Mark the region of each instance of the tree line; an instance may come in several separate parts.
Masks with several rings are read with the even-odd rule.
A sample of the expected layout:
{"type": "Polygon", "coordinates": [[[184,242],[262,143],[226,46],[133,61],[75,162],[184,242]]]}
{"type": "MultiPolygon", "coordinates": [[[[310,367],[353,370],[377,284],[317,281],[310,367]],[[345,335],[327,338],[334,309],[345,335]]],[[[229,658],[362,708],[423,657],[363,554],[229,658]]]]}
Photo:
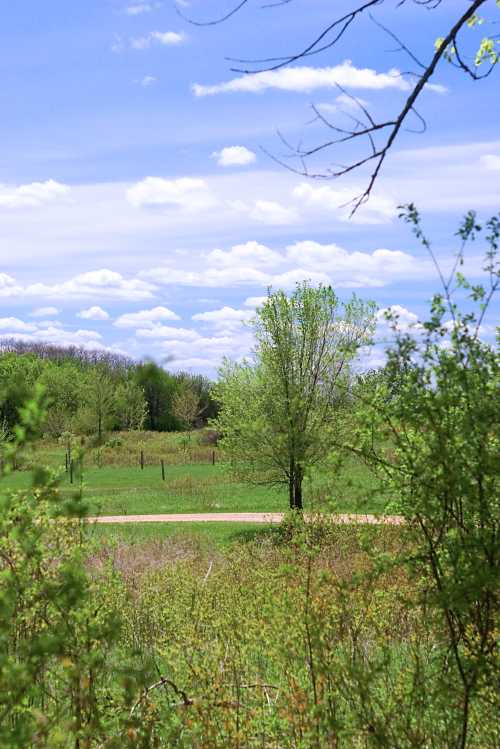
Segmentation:
{"type": "Polygon", "coordinates": [[[36,385],[41,385],[46,393],[49,405],[43,431],[45,436],[57,438],[66,432],[90,436],[99,444],[104,440],[106,433],[116,430],[135,430],[172,431],[188,429],[216,415],[216,404],[212,397],[212,384],[208,378],[184,372],[170,373],[152,361],[136,362],[120,354],[54,346],[48,344],[5,341],[0,344],[0,426],[3,434],[8,435],[18,421],[20,408],[32,394],[36,385]]]}

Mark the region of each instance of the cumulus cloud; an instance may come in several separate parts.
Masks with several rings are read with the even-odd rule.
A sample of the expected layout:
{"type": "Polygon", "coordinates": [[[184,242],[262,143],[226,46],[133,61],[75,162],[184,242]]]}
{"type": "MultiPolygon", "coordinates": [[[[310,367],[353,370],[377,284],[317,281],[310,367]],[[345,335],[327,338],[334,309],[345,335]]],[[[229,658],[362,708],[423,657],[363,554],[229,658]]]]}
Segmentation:
{"type": "Polygon", "coordinates": [[[265,224],[270,225],[284,226],[295,223],[299,220],[299,216],[296,211],[292,208],[287,207],[275,201],[258,199],[253,203],[247,203],[241,200],[229,201],[228,204],[232,211],[246,216],[254,221],[265,224]]]}
{"type": "Polygon", "coordinates": [[[124,328],[154,327],[155,324],[163,320],[180,320],[179,316],[171,310],[161,305],[151,309],[143,310],[133,313],[127,313],[123,314],[114,321],[114,326],[124,328]]]}
{"type": "Polygon", "coordinates": [[[192,329],[180,328],[158,324],[148,327],[138,328],[135,333],[138,338],[159,339],[165,339],[185,341],[192,341],[199,337],[198,333],[192,329]]]}
{"type": "Polygon", "coordinates": [[[0,297],[14,297],[19,295],[22,291],[22,287],[16,282],[14,278],[4,273],[0,273],[0,297]]]}
{"type": "Polygon", "coordinates": [[[51,306],[47,306],[45,307],[41,307],[37,308],[32,311],[31,316],[37,318],[47,318],[59,315],[59,312],[58,308],[51,306]]]}
{"type": "Polygon", "coordinates": [[[62,346],[76,346],[90,349],[115,350],[101,343],[102,336],[95,331],[83,329],[75,331],[70,331],[62,329],[58,326],[49,326],[28,332],[6,331],[2,337],[8,339],[12,338],[26,341],[30,341],[52,343],[62,346]]]}
{"type": "Polygon", "coordinates": [[[175,46],[185,42],[185,35],[181,32],[168,31],[164,32],[156,31],[152,31],[148,35],[132,39],[131,42],[131,48],[139,50],[147,49],[153,45],[156,44],[164,46],[175,46]]]}
{"type": "Polygon", "coordinates": [[[362,205],[351,218],[352,198],[356,194],[353,189],[335,188],[325,185],[316,186],[305,182],[296,186],[293,190],[293,196],[301,205],[304,210],[315,212],[334,212],[342,220],[350,220],[358,223],[371,224],[389,223],[397,214],[397,207],[396,202],[387,196],[374,193],[366,204],[362,205]]]}
{"type": "Polygon", "coordinates": [[[14,339],[26,341],[52,343],[63,346],[77,346],[91,349],[96,348],[107,350],[111,350],[101,342],[103,337],[94,330],[83,329],[73,330],[66,330],[60,321],[56,322],[48,320],[43,320],[36,322],[26,322],[16,317],[0,318],[0,339],[14,339]]]}
{"type": "Polygon", "coordinates": [[[250,217],[257,221],[271,225],[286,225],[294,223],[298,220],[298,216],[294,210],[284,206],[275,201],[263,200],[257,200],[249,212],[250,217]]]}
{"type": "Polygon", "coordinates": [[[240,326],[242,322],[250,320],[254,316],[254,312],[250,310],[245,310],[237,309],[227,306],[220,309],[194,314],[192,317],[193,320],[208,323],[220,329],[229,329],[240,326]]]}
{"type": "Polygon", "coordinates": [[[200,287],[230,287],[249,285],[290,289],[298,282],[308,279],[314,282],[331,283],[341,288],[381,287],[397,281],[434,277],[434,270],[431,261],[419,259],[403,251],[380,248],[371,252],[349,251],[335,244],[322,244],[308,239],[289,245],[281,252],[256,242],[250,242],[243,245],[236,245],[228,250],[217,249],[203,256],[205,267],[203,271],[184,270],[169,266],[156,268],[141,275],[145,278],[152,279],[159,285],[182,285],[200,287]]]}
{"type": "Polygon", "coordinates": [[[411,330],[419,330],[422,328],[417,315],[401,305],[391,305],[393,306],[378,310],[376,314],[377,323],[382,330],[386,329],[393,324],[395,324],[397,330],[404,332],[411,330]],[[394,319],[394,323],[389,323],[387,319],[389,313],[394,319]]]}
{"type": "Polygon", "coordinates": [[[109,313],[99,306],[93,306],[89,308],[81,310],[77,315],[79,317],[83,319],[91,320],[104,321],[109,319],[109,313]]]}
{"type": "Polygon", "coordinates": [[[250,264],[255,267],[274,267],[282,262],[282,255],[274,250],[256,241],[250,241],[243,244],[238,244],[227,250],[216,249],[206,254],[206,259],[208,264],[220,267],[230,267],[246,265],[250,264]]]}
{"type": "Polygon", "coordinates": [[[44,182],[35,182],[14,188],[10,188],[4,185],[0,186],[0,208],[35,208],[40,207],[66,197],[71,189],[68,186],[51,179],[44,182]]]}
{"type": "Polygon", "coordinates": [[[256,308],[263,305],[267,300],[268,296],[251,296],[246,299],[243,303],[244,306],[252,308],[256,308]]]}
{"type": "Polygon", "coordinates": [[[187,210],[198,210],[214,204],[214,199],[208,189],[208,185],[204,179],[188,177],[173,179],[166,179],[159,177],[147,177],[128,189],[126,195],[128,202],[136,208],[147,207],[180,207],[187,210]]]}
{"type": "Polygon", "coordinates": [[[275,89],[303,93],[309,93],[317,89],[326,88],[334,88],[339,85],[353,89],[368,89],[377,90],[389,88],[404,90],[411,88],[397,69],[392,69],[385,73],[381,73],[369,68],[356,68],[349,59],[338,65],[329,67],[293,66],[270,71],[265,71],[232,79],[232,80],[213,85],[193,84],[192,89],[195,96],[205,96],[223,93],[244,92],[257,93],[270,89],[275,89]]]}
{"type": "Polygon", "coordinates": [[[219,166],[226,167],[247,165],[256,161],[256,154],[244,146],[232,146],[223,148],[221,151],[217,151],[212,154],[212,157],[216,159],[219,166]]]}
{"type": "Polygon", "coordinates": [[[193,271],[180,269],[169,266],[161,266],[142,273],[142,277],[148,279],[154,279],[156,284],[165,285],[172,285],[191,286],[203,288],[221,288],[230,286],[249,285],[261,285],[266,286],[269,282],[269,274],[249,266],[221,268],[207,268],[202,271],[193,271]]]}
{"type": "Polygon", "coordinates": [[[481,166],[489,170],[495,171],[500,169],[500,155],[490,154],[485,154],[480,157],[480,162],[481,166]]]}
{"type": "Polygon", "coordinates": [[[5,274],[0,274],[0,297],[36,297],[71,300],[97,297],[101,299],[139,301],[152,298],[156,286],[142,279],[136,278],[126,279],[119,273],[106,269],[101,269],[80,274],[66,281],[54,284],[36,283],[23,286],[19,284],[11,277],[5,274]]]}
{"type": "Polygon", "coordinates": [[[4,318],[0,318],[0,331],[19,332],[31,332],[37,330],[37,326],[34,324],[27,323],[15,317],[8,317],[4,318]]]}
{"type": "Polygon", "coordinates": [[[306,240],[297,242],[287,247],[286,256],[289,262],[300,263],[306,272],[309,269],[325,273],[333,284],[343,287],[379,287],[398,280],[433,276],[432,264],[428,260],[423,261],[399,250],[378,249],[372,252],[349,251],[335,244],[322,244],[314,241],[306,240]]]}
{"type": "Polygon", "coordinates": [[[221,333],[216,331],[214,336],[205,336],[195,332],[195,336],[184,339],[173,335],[155,344],[155,350],[161,350],[169,360],[169,368],[181,370],[193,367],[212,371],[220,365],[223,357],[228,356],[239,361],[250,354],[254,341],[250,331],[242,328],[241,323],[238,328],[231,330],[225,330],[221,333]]]}

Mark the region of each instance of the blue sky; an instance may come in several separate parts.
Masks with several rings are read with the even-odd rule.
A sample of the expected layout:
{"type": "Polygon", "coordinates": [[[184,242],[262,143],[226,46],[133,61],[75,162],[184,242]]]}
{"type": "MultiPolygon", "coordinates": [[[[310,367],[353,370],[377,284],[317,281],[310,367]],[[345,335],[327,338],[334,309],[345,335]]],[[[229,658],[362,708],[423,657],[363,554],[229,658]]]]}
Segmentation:
{"type": "MultiPolygon", "coordinates": [[[[403,79],[393,73],[412,67],[390,39],[367,18],[354,25],[336,48],[273,75],[247,78],[232,72],[226,57],[258,57],[296,52],[332,19],[330,0],[297,0],[271,9],[252,1],[225,24],[201,28],[183,21],[170,0],[74,0],[26,0],[6,5],[1,29],[0,294],[0,335],[112,349],[168,361],[171,368],[213,373],[222,356],[244,357],[253,343],[244,325],[268,286],[290,288],[302,278],[331,283],[343,297],[355,292],[384,306],[399,305],[408,322],[423,314],[436,282],[434,269],[397,216],[398,203],[417,202],[445,267],[455,250],[453,235],[460,216],[471,207],[484,219],[500,209],[499,75],[475,83],[444,63],[418,107],[429,125],[425,136],[405,132],[391,154],[369,204],[350,221],[344,204],[365,185],[363,173],[338,181],[311,181],[280,168],[260,149],[284,153],[275,133],[279,129],[293,142],[320,143],[325,133],[312,119],[312,102],[329,118],[345,117],[353,108],[334,86],[338,81],[380,116],[393,113],[408,94],[403,79]]],[[[433,42],[468,3],[454,0],[431,12],[411,3],[396,11],[394,1],[376,8],[376,18],[404,38],[425,61],[432,53],[433,42]]],[[[191,0],[182,9],[196,19],[209,19],[231,6],[221,0],[191,0]]],[[[466,269],[476,278],[481,275],[481,244],[472,250],[466,269]]],[[[341,150],[314,163],[318,169],[349,157],[341,150]]],[[[493,0],[484,11],[485,18],[500,20],[493,0]]],[[[479,36],[471,30],[465,36],[472,49],[479,36]]],[[[338,0],[337,15],[354,3],[338,0]]]]}

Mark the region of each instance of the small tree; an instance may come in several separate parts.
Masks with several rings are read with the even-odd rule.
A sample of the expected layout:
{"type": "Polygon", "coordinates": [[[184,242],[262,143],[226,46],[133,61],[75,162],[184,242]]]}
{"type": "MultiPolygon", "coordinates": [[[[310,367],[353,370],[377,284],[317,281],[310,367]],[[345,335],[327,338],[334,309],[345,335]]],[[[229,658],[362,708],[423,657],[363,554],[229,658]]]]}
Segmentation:
{"type": "Polygon", "coordinates": [[[268,294],[268,299],[258,311],[253,323],[256,338],[255,363],[234,364],[226,361],[220,372],[220,380],[215,389],[215,397],[220,401],[221,411],[214,425],[223,435],[222,446],[248,479],[256,482],[273,484],[284,483],[288,486],[290,508],[301,510],[303,505],[302,488],[305,471],[325,459],[331,448],[332,435],[339,427],[339,411],[345,401],[342,385],[349,379],[349,366],[359,347],[369,340],[374,318],[374,304],[362,302],[354,296],[347,304],[341,303],[331,287],[321,286],[314,288],[303,282],[290,297],[281,291],[268,294]]]}
{"type": "Polygon", "coordinates": [[[145,398],[143,389],[132,380],[128,379],[118,386],[116,393],[116,402],[117,424],[122,429],[142,431],[147,415],[147,404],[145,398]]]}
{"type": "MultiPolygon", "coordinates": [[[[467,215],[458,233],[463,245],[448,281],[441,275],[443,292],[433,297],[430,318],[412,334],[398,331],[397,318],[392,317],[396,340],[388,352],[386,374],[360,394],[359,433],[354,449],[382,472],[398,499],[396,508],[406,519],[412,550],[402,561],[418,584],[424,600],[440,618],[442,664],[439,688],[448,692],[453,730],[448,745],[462,749],[468,745],[470,713],[481,704],[488,711],[498,709],[498,691],[493,688],[498,661],[497,637],[499,618],[498,586],[500,558],[499,450],[500,446],[499,413],[500,360],[495,346],[480,339],[484,317],[500,284],[497,254],[500,243],[500,219],[495,217],[487,222],[485,275],[489,286],[471,286],[457,269],[462,265],[464,245],[481,231],[472,212],[467,215]],[[470,297],[465,312],[461,312],[454,290],[467,289],[470,297]]],[[[417,210],[410,204],[403,215],[434,259],[430,241],[424,235],[417,210]]]]}
{"type": "Polygon", "coordinates": [[[95,367],[90,370],[84,381],[82,389],[82,398],[84,406],[84,412],[80,412],[81,420],[88,423],[91,431],[96,435],[97,443],[102,444],[104,432],[111,426],[116,412],[117,403],[116,396],[116,385],[106,369],[101,367],[95,367]]]}
{"type": "Polygon", "coordinates": [[[185,383],[182,383],[172,402],[172,412],[175,417],[179,421],[181,425],[189,431],[193,428],[194,423],[200,412],[200,398],[193,388],[185,383]]]}

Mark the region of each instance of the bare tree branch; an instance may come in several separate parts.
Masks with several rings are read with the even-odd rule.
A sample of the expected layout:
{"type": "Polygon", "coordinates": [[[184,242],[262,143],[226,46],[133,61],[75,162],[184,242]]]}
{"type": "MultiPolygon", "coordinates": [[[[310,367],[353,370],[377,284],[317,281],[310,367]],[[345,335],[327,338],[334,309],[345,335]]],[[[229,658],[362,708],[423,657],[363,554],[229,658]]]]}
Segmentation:
{"type": "MultiPolygon", "coordinates": [[[[318,122],[338,136],[307,148],[290,144],[280,132],[277,136],[289,152],[282,156],[277,156],[266,149],[262,149],[272,160],[289,170],[302,176],[327,179],[339,178],[371,163],[373,167],[364,191],[351,201],[351,216],[368,200],[389,152],[402,130],[415,133],[424,133],[427,128],[425,120],[416,108],[417,101],[435,73],[439,63],[445,58],[476,81],[491,75],[497,59],[492,59],[485,73],[479,73],[475,64],[469,64],[458,48],[458,37],[465,25],[473,23],[480,7],[485,5],[490,0],[469,0],[467,9],[459,16],[446,35],[438,44],[431,59],[427,62],[422,61],[395,33],[373,17],[370,11],[377,6],[384,4],[385,0],[365,0],[350,11],[333,20],[309,43],[297,53],[276,57],[268,57],[257,59],[225,58],[246,67],[231,67],[232,72],[248,75],[279,70],[308,57],[318,54],[334,47],[345,34],[353,22],[365,14],[399,46],[393,51],[405,53],[417,66],[419,72],[411,71],[395,74],[405,78],[411,76],[414,80],[409,94],[400,111],[394,116],[378,121],[369,111],[366,105],[339,85],[342,95],[351,99],[360,116],[342,112],[353,121],[352,127],[338,126],[313,105],[314,122],[318,122]],[[355,157],[351,162],[343,165],[334,165],[320,172],[308,169],[307,160],[324,152],[347,143],[362,143],[366,139],[368,152],[355,157]],[[416,128],[407,127],[406,122],[412,114],[420,125],[416,128]]],[[[400,8],[411,3],[430,11],[441,5],[442,0],[400,0],[395,7],[400,8]]],[[[188,20],[197,25],[211,25],[223,22],[239,11],[249,0],[243,0],[222,17],[205,23],[188,20]]],[[[292,0],[271,0],[261,7],[271,8],[287,4],[292,0]]]]}

